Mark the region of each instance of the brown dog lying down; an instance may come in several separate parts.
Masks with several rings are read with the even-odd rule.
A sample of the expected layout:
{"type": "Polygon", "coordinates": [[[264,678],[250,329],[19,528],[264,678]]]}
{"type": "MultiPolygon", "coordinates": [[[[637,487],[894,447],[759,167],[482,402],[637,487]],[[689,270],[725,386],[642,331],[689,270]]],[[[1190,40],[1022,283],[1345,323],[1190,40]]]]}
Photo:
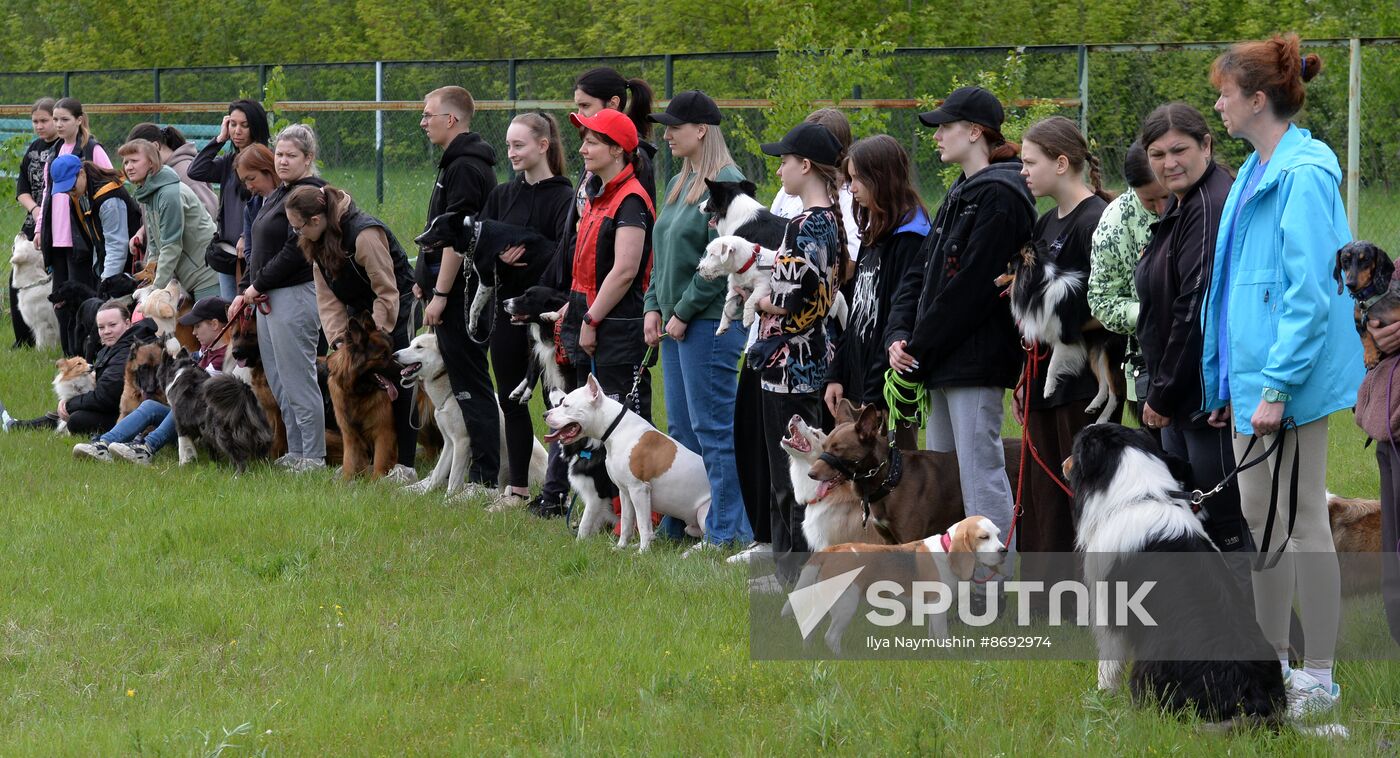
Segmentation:
{"type": "Polygon", "coordinates": [[[1378,591],[1380,587],[1381,519],[1380,501],[1344,498],[1328,493],[1329,521],[1336,551],[1339,555],[1343,594],[1348,596],[1378,591]]]}
{"type": "MultiPolygon", "coordinates": [[[[965,517],[957,457],[953,452],[899,451],[886,440],[886,412],[870,404],[857,409],[844,401],[838,409],[838,426],[826,437],[823,455],[811,465],[809,476],[819,482],[853,481],[857,494],[869,502],[870,519],[885,540],[892,544],[902,544],[940,533],[965,517]]],[[[1004,440],[1006,470],[1010,481],[1015,483],[1019,474],[1020,441],[1004,440]]]]}

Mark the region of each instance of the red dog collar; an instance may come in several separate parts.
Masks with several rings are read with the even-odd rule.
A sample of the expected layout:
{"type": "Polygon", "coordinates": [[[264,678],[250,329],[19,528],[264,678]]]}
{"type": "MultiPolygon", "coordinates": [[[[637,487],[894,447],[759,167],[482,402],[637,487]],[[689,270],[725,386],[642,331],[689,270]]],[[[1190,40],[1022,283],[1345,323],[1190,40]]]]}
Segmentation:
{"type": "Polygon", "coordinates": [[[754,244],[752,254],[750,260],[742,267],[736,271],[736,274],[740,274],[744,273],[752,267],[757,262],[761,248],[760,244],[754,244]]]}
{"type": "Polygon", "coordinates": [[[951,538],[946,532],[941,535],[941,546],[945,553],[951,553],[951,538]]]}

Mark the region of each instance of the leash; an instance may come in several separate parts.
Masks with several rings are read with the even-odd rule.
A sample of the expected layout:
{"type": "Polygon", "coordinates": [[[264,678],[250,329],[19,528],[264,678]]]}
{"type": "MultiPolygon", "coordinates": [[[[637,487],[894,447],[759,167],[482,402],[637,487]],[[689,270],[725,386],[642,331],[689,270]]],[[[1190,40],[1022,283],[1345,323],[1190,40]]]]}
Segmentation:
{"type": "Polygon", "coordinates": [[[926,389],[922,382],[908,380],[900,376],[896,369],[890,368],[885,371],[885,380],[883,390],[883,398],[889,411],[888,428],[892,434],[900,422],[914,426],[916,430],[924,426],[929,407],[929,401],[926,389]],[[907,407],[913,409],[908,414],[902,410],[907,407]]]}
{"type": "Polygon", "coordinates": [[[1271,484],[1270,505],[1264,528],[1264,536],[1253,570],[1257,572],[1272,569],[1278,562],[1286,550],[1294,531],[1298,509],[1297,499],[1299,485],[1301,452],[1296,421],[1292,416],[1284,418],[1273,442],[1257,458],[1250,460],[1249,455],[1261,438],[1258,434],[1252,436],[1241,458],[1242,462],[1209,491],[1194,490],[1189,493],[1180,493],[1188,496],[1191,510],[1198,514],[1203,510],[1205,500],[1219,494],[1244,471],[1266,461],[1272,454],[1275,458],[1271,484]],[[1295,441],[1295,450],[1291,467],[1289,490],[1290,506],[1286,533],[1278,550],[1270,552],[1270,544],[1274,525],[1278,516],[1280,480],[1282,473],[1286,436],[1291,428],[1295,441]]]}
{"type": "Polygon", "coordinates": [[[657,345],[648,345],[641,362],[634,369],[632,386],[630,391],[625,398],[625,405],[630,405],[635,412],[641,415],[640,398],[640,388],[643,372],[654,360],[657,345]]]}
{"type": "Polygon", "coordinates": [[[1041,457],[1031,440],[1030,427],[1030,397],[1042,358],[1037,343],[1023,341],[1022,345],[1027,354],[1023,374],[1018,386],[1022,391],[1021,414],[1023,428],[1017,486],[1011,523],[1007,533],[1005,544],[1012,545],[1017,526],[1024,511],[1023,500],[1026,476],[1026,458],[1028,452],[1046,475],[1053,482],[1070,498],[1074,499],[1074,493],[1061,478],[1041,457]]]}

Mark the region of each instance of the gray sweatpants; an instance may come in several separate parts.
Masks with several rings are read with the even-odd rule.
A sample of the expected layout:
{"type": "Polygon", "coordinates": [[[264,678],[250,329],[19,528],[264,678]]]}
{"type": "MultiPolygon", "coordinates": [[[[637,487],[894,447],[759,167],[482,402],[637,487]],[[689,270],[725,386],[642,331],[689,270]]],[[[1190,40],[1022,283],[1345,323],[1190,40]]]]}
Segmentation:
{"type": "Polygon", "coordinates": [[[319,337],[319,322],[314,283],[308,283],[272,290],[268,295],[271,313],[266,315],[259,312],[257,317],[260,354],[270,387],[279,404],[287,434],[288,453],[293,456],[321,460],[325,458],[325,428],[323,399],[317,379],[316,350],[319,337]]]}
{"type": "Polygon", "coordinates": [[[1005,466],[1005,457],[1001,434],[1004,412],[1003,402],[1005,390],[998,387],[944,387],[927,389],[930,405],[926,433],[927,449],[940,452],[956,452],[966,515],[983,515],[1000,528],[1003,541],[1011,524],[1013,497],[1005,466]]]}

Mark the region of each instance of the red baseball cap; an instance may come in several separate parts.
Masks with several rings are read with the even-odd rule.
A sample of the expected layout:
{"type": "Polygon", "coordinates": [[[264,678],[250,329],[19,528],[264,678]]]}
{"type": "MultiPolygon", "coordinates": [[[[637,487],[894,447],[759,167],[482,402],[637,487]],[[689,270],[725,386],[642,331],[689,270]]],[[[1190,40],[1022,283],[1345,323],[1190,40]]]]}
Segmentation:
{"type": "Polygon", "coordinates": [[[635,151],[639,143],[639,138],[636,127],[628,117],[619,111],[605,108],[591,117],[584,117],[577,113],[570,113],[569,118],[571,123],[581,129],[587,129],[607,136],[628,152],[635,151]]]}

